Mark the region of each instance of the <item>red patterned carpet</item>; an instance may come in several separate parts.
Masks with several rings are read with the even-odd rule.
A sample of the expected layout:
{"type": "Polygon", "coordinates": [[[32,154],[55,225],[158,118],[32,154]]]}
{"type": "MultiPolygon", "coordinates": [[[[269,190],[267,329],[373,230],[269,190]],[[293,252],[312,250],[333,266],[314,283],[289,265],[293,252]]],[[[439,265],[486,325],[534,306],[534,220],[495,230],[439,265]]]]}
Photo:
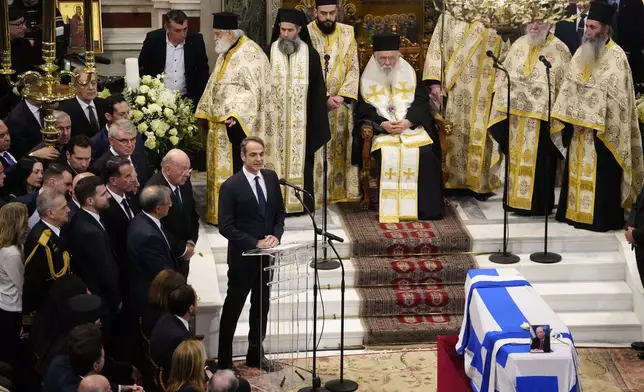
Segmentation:
{"type": "Polygon", "coordinates": [[[339,204],[344,225],[352,241],[352,259],[356,272],[356,288],[361,298],[360,316],[366,331],[364,345],[371,345],[434,342],[438,335],[458,333],[463,314],[464,300],[463,286],[467,272],[476,265],[472,255],[460,253],[471,250],[471,239],[463,223],[451,207],[447,207],[444,219],[437,221],[423,221],[380,224],[375,211],[362,211],[357,203],[339,204]]]}

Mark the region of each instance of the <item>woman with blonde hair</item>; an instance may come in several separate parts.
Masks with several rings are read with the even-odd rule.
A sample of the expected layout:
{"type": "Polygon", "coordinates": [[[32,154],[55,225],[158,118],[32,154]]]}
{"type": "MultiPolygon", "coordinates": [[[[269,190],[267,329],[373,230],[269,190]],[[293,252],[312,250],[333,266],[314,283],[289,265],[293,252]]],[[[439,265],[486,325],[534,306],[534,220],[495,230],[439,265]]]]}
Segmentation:
{"type": "Polygon", "coordinates": [[[199,340],[190,339],[182,342],[175,350],[172,357],[172,363],[170,376],[167,383],[166,392],[206,392],[204,366],[207,358],[204,346],[199,340]]]}
{"type": "Polygon", "coordinates": [[[14,365],[19,348],[19,338],[21,327],[22,295],[24,279],[24,258],[23,249],[24,235],[27,228],[28,213],[26,205],[18,203],[9,203],[0,208],[0,348],[0,361],[14,365]]]}

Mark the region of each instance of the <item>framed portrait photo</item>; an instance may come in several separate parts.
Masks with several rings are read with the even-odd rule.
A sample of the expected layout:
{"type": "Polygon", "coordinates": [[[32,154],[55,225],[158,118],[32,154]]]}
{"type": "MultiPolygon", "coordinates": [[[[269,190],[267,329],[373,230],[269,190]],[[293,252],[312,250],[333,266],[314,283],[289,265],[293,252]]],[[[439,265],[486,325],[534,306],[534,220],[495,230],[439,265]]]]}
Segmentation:
{"type": "MultiPolygon", "coordinates": [[[[69,40],[68,53],[81,53],[85,51],[85,37],[84,14],[85,13],[83,1],[73,0],[58,0],[58,7],[61,13],[64,22],[68,27],[69,40]]],[[[92,36],[94,40],[95,53],[103,53],[102,23],[101,12],[101,0],[94,0],[92,3],[93,29],[92,36]]]]}
{"type": "Polygon", "coordinates": [[[550,335],[551,330],[549,325],[533,325],[531,333],[532,339],[530,347],[530,352],[535,353],[547,353],[551,352],[550,335]]]}

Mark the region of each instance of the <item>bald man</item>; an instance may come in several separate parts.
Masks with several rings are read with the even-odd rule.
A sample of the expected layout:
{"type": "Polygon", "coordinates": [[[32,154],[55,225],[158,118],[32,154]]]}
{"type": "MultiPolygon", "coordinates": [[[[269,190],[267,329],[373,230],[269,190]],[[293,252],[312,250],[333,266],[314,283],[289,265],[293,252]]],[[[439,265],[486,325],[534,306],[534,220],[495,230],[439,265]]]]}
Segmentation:
{"type": "Polygon", "coordinates": [[[91,375],[86,377],[81,381],[78,392],[111,392],[109,381],[104,376],[100,375],[91,375]]]}
{"type": "Polygon", "coordinates": [[[197,214],[190,177],[192,171],[190,159],[182,150],[172,148],[164,157],[161,162],[161,170],[152,176],[146,185],[157,185],[169,187],[171,192],[172,205],[166,217],[160,221],[173,238],[169,239],[175,256],[180,259],[180,271],[187,279],[189,271],[189,262],[194,253],[194,248],[198,238],[199,222],[199,215],[197,214]]]}
{"type": "Polygon", "coordinates": [[[74,191],[78,182],[82,179],[89,177],[94,176],[94,174],[90,172],[85,172],[77,175],[73,178],[72,183],[72,195],[71,199],[68,203],[68,207],[70,211],[68,217],[68,225],[70,225],[73,219],[80,208],[80,205],[74,191]]]}

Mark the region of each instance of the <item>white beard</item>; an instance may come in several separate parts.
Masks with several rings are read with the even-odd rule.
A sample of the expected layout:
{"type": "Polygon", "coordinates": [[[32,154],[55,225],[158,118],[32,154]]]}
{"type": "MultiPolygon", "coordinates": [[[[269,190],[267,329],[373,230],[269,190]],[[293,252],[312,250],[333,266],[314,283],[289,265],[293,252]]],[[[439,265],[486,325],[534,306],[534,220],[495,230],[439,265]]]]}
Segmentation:
{"type": "Polygon", "coordinates": [[[288,39],[281,37],[278,40],[278,49],[284,54],[288,56],[298,51],[300,47],[302,42],[299,36],[297,36],[293,39],[288,39]]]}
{"type": "Polygon", "coordinates": [[[394,86],[396,82],[396,78],[400,67],[400,61],[397,61],[394,66],[389,66],[379,67],[381,75],[380,75],[379,79],[384,81],[390,85],[390,86],[394,86]]]}
{"type": "Polygon", "coordinates": [[[541,31],[534,33],[528,32],[527,35],[527,40],[529,45],[531,46],[535,46],[540,45],[545,42],[546,39],[548,34],[548,30],[546,30],[542,32],[541,31]]]}
{"type": "Polygon", "coordinates": [[[215,51],[217,54],[221,54],[227,52],[232,46],[232,42],[222,39],[220,39],[215,41],[215,51]]]}
{"type": "Polygon", "coordinates": [[[584,37],[583,42],[579,49],[580,55],[580,60],[581,64],[584,69],[591,69],[595,67],[598,62],[605,47],[605,39],[600,37],[593,39],[591,39],[584,37]]]}

